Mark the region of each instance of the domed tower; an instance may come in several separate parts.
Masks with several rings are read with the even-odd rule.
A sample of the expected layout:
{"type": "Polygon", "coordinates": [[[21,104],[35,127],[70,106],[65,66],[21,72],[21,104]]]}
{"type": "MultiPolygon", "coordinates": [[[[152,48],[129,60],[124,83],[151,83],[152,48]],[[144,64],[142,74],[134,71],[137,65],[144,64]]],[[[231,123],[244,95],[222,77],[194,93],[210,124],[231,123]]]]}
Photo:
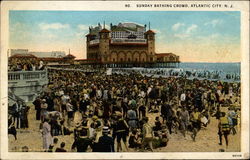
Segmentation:
{"type": "Polygon", "coordinates": [[[107,62],[108,60],[109,51],[110,35],[110,31],[106,29],[105,30],[105,26],[104,29],[102,29],[99,33],[100,38],[99,47],[99,53],[101,62],[107,62]]]}
{"type": "Polygon", "coordinates": [[[151,62],[155,61],[155,32],[153,32],[153,31],[149,29],[148,31],[144,33],[145,39],[147,39],[148,48],[148,52],[147,57],[148,57],[148,61],[151,62]]]}
{"type": "Polygon", "coordinates": [[[87,59],[89,59],[90,58],[89,47],[92,35],[90,33],[86,35],[86,47],[87,59]]]}

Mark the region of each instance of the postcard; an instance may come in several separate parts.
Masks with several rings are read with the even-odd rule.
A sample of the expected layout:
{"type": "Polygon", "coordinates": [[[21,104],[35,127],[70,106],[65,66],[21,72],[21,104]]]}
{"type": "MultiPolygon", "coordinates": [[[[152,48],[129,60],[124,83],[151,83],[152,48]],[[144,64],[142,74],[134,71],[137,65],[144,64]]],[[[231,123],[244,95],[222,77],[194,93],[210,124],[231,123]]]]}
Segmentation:
{"type": "Polygon", "coordinates": [[[249,1],[91,1],[2,1],[1,6],[1,95],[1,159],[249,159],[249,153],[249,1]]]}

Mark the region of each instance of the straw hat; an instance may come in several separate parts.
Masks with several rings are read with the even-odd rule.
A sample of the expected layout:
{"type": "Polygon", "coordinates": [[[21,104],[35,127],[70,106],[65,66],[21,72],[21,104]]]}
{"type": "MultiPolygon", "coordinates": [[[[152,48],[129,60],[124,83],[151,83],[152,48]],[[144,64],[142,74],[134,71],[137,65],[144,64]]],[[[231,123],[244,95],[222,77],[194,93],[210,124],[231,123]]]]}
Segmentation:
{"type": "Polygon", "coordinates": [[[110,132],[109,127],[105,126],[104,126],[102,130],[103,133],[107,133],[108,134],[110,132]]]}
{"type": "Polygon", "coordinates": [[[97,120],[98,118],[95,114],[92,118],[93,120],[97,120]]]}

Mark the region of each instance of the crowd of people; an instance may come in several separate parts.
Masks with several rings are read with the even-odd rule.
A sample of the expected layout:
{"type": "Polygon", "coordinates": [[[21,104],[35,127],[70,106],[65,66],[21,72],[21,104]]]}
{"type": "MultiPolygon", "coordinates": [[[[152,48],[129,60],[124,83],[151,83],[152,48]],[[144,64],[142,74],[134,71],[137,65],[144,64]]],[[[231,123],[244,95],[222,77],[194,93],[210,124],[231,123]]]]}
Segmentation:
{"type": "Polygon", "coordinates": [[[140,68],[136,69],[126,68],[114,68],[113,71],[117,73],[139,73],[143,75],[154,75],[166,77],[172,76],[173,77],[184,77],[190,79],[195,79],[193,78],[202,79],[215,80],[240,81],[240,73],[226,73],[221,71],[203,70],[188,69],[172,68],[167,68],[161,69],[163,68],[150,69],[140,68]]]}
{"type": "Polygon", "coordinates": [[[31,71],[42,70],[46,67],[45,66],[43,62],[44,61],[36,61],[28,59],[15,59],[15,60],[10,63],[9,63],[8,67],[8,71],[31,71]]]}
{"type": "MultiPolygon", "coordinates": [[[[97,72],[88,74],[80,71],[49,69],[49,84],[33,103],[36,111],[36,120],[41,122],[39,127],[43,138],[43,150],[49,152],[66,152],[65,146],[65,142],[58,143],[58,139],[65,135],[73,135],[73,137],[70,151],[83,152],[112,152],[129,151],[129,147],[136,151],[153,151],[157,148],[167,146],[172,134],[180,133],[185,137],[190,135],[193,141],[197,140],[196,136],[201,129],[209,125],[211,117],[218,119],[218,124],[219,145],[222,145],[222,137],[224,136],[227,146],[230,144],[228,140],[229,134],[236,134],[240,107],[240,83],[192,79],[188,79],[184,76],[154,77],[145,76],[135,71],[129,70],[129,74],[117,74],[125,71],[121,70],[114,70],[113,75],[106,75],[106,72],[97,72]],[[152,121],[152,115],[156,115],[152,121]]],[[[27,117],[20,123],[24,125],[27,121],[28,107],[25,109],[26,116],[21,116],[22,111],[15,106],[22,106],[17,103],[13,108],[13,117],[9,123],[9,132],[13,132],[13,126],[19,127],[18,117],[27,117]],[[19,116],[15,116],[17,111],[19,116]]],[[[28,128],[28,124],[23,126],[28,128]]]]}
{"type": "Polygon", "coordinates": [[[27,106],[25,102],[21,100],[17,100],[17,102],[10,106],[9,105],[8,116],[8,133],[13,135],[15,138],[16,141],[17,139],[17,133],[16,129],[27,129],[29,128],[28,115],[30,108],[31,107],[27,106]]]}
{"type": "MultiPolygon", "coordinates": [[[[229,106],[240,102],[239,99],[232,102],[231,96],[240,97],[240,83],[233,83],[203,80],[191,80],[179,77],[157,78],[147,77],[140,74],[133,73],[128,75],[115,74],[108,76],[104,73],[97,73],[86,75],[82,72],[76,71],[50,70],[49,75],[50,83],[44,93],[33,102],[37,112],[36,118],[42,122],[41,129],[44,140],[44,149],[47,150],[52,143],[52,137],[70,134],[74,134],[74,142],[72,142],[72,149],[77,148],[77,151],[86,151],[89,145],[93,152],[98,151],[102,152],[107,151],[127,151],[129,146],[139,150],[143,150],[148,149],[152,151],[156,148],[166,146],[169,139],[169,135],[177,132],[181,132],[185,138],[187,132],[192,132],[191,136],[194,141],[199,130],[209,124],[209,120],[211,116],[216,116],[220,120],[224,112],[220,113],[220,108],[224,106],[229,106]],[[160,113],[160,117],[156,117],[154,125],[148,123],[148,116],[153,113],[160,113]],[[117,147],[113,148],[116,140],[117,147]]],[[[237,132],[234,128],[235,123],[228,123],[225,128],[237,132]]],[[[219,134],[221,140],[222,134],[228,141],[226,132],[221,127],[219,134]]],[[[230,107],[230,113],[234,110],[234,118],[238,109],[230,107]]],[[[227,114],[228,119],[233,121],[231,115],[227,114]]]]}

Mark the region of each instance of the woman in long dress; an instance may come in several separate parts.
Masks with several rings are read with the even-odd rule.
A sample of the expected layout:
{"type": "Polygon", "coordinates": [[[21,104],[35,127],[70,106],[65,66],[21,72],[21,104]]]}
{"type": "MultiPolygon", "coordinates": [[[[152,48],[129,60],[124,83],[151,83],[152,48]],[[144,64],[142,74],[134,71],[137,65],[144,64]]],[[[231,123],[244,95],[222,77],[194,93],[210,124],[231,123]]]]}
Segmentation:
{"type": "Polygon", "coordinates": [[[42,132],[43,142],[43,149],[45,149],[45,151],[48,151],[49,147],[52,143],[51,128],[50,123],[49,125],[48,120],[46,117],[43,124],[42,132]]]}

